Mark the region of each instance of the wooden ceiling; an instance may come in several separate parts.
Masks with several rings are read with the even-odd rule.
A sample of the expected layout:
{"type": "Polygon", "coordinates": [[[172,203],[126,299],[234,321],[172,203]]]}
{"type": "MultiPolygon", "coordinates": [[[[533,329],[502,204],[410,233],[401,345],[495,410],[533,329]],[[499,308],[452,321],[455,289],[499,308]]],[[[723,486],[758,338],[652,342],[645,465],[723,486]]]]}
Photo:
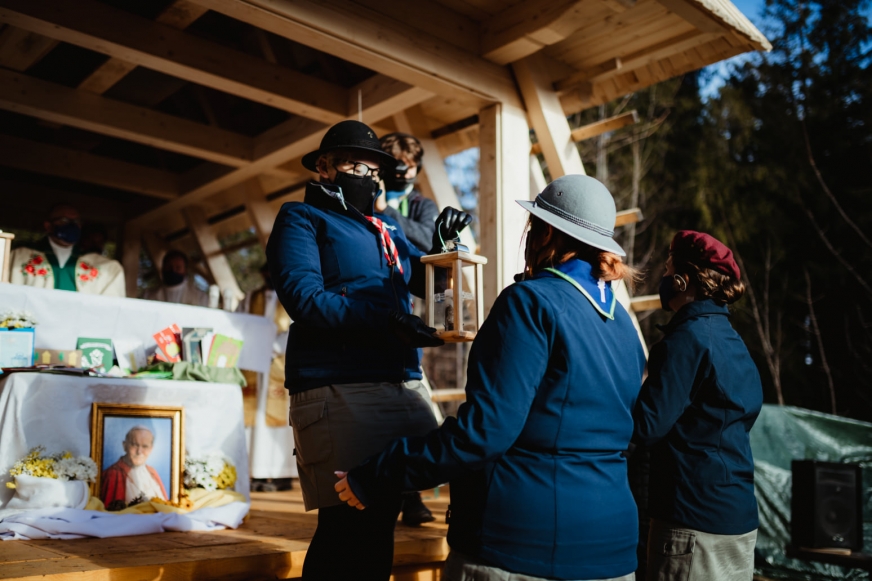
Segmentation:
{"type": "Polygon", "coordinates": [[[164,237],[187,227],[182,210],[196,203],[206,216],[221,216],[225,231],[250,226],[248,214],[237,210],[247,182],[257,180],[268,203],[276,207],[309,178],[298,159],[317,146],[326,126],[357,115],[360,96],[363,119],[381,131],[396,129],[391,116],[403,110],[413,113],[419,131],[431,133],[444,156],[477,144],[475,117],[485,105],[498,101],[522,106],[509,63],[540,52],[567,115],[742,52],[769,48],[765,39],[727,0],[415,0],[151,0],[0,0],[0,227],[39,228],[38,208],[67,194],[81,205],[100,206],[99,219],[115,227],[129,220],[164,237]]]}

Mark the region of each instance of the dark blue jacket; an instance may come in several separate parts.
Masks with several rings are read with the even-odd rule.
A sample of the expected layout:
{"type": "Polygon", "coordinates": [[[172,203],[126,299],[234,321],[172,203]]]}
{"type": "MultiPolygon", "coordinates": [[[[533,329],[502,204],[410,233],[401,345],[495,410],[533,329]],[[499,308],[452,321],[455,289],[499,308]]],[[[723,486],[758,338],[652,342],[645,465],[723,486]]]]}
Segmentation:
{"type": "Polygon", "coordinates": [[[708,533],[731,535],[748,533],[758,527],[758,515],[753,483],[753,463],[749,433],[762,407],[762,387],[758,371],[743,341],[730,325],[728,308],[709,300],[691,302],[680,309],[664,329],[665,337],[651,349],[649,361],[649,375],[642,388],[634,413],[636,441],[651,447],[649,497],[649,516],[708,533]]]}
{"type": "Polygon", "coordinates": [[[364,382],[399,382],[421,378],[420,351],[403,345],[387,326],[391,311],[411,312],[410,289],[414,269],[416,283],[423,288],[423,271],[419,259],[422,253],[409,243],[400,229],[390,218],[378,216],[395,228],[390,234],[398,250],[403,272],[388,266],[377,229],[356,209],[345,205],[334,186],[312,182],[307,187],[304,202],[285,203],[277,216],[267,247],[268,264],[278,297],[292,319],[286,354],[286,386],[292,394],[325,385],[364,382]]]}
{"type": "Polygon", "coordinates": [[[453,549],[509,571],[553,579],[598,579],[624,575],[636,570],[637,510],[628,483],[626,462],[621,452],[627,448],[632,434],[632,409],[640,386],[645,361],[639,338],[626,311],[617,304],[612,319],[599,313],[599,307],[608,314],[616,302],[609,286],[599,290],[588,263],[573,259],[559,268],[584,286],[589,299],[568,282],[547,273],[509,287],[501,293],[472,345],[468,364],[467,401],[459,408],[457,420],[449,417],[440,428],[421,438],[402,438],[349,474],[349,484],[364,504],[375,503],[400,489],[422,489],[451,481],[448,541],[453,549]]]}

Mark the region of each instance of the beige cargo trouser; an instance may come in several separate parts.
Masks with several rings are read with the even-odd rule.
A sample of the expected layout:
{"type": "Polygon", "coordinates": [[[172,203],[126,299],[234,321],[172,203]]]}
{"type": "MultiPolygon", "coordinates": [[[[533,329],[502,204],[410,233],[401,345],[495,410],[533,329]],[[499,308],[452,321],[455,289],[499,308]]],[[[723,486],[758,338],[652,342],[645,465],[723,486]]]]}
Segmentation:
{"type": "Polygon", "coordinates": [[[757,530],[738,535],[721,535],[708,533],[686,528],[676,524],[652,519],[649,533],[647,551],[647,581],[749,581],[753,580],[754,560],[754,551],[757,535],[757,530]]]}

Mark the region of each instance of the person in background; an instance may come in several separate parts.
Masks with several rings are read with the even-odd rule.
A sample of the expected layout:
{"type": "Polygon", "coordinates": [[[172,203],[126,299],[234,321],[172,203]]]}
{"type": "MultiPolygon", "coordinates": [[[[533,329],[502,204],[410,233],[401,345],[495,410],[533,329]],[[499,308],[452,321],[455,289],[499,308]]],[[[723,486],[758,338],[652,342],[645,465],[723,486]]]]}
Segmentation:
{"type": "MultiPolygon", "coordinates": [[[[422,252],[428,252],[431,246],[439,210],[435,202],[425,197],[413,187],[422,163],[424,152],[418,139],[411,135],[403,133],[392,133],[380,138],[380,144],[383,150],[398,161],[397,167],[384,173],[383,180],[385,192],[376,199],[376,211],[392,218],[400,225],[407,238],[422,252]]],[[[412,491],[403,495],[402,522],[408,526],[415,526],[434,521],[435,517],[423,502],[419,491],[412,491]]],[[[434,405],[434,413],[439,421],[443,420],[438,406],[434,405]]],[[[428,382],[423,378],[422,387],[430,394],[428,382]]]]}
{"type": "Polygon", "coordinates": [[[80,250],[83,254],[90,253],[103,254],[105,246],[108,240],[108,230],[104,224],[90,222],[83,225],[81,239],[79,243],[80,250]]]}
{"type": "Polygon", "coordinates": [[[9,279],[11,283],[35,287],[74,291],[89,294],[124,297],[126,292],[124,271],[120,263],[94,252],[85,252],[79,244],[82,232],[82,219],[77,209],[70,205],[62,204],[52,208],[44,223],[46,236],[31,247],[20,247],[12,251],[10,259],[11,269],[9,279]]]}
{"type": "Polygon", "coordinates": [[[209,295],[198,288],[188,270],[189,260],[186,254],[177,250],[170,250],[163,258],[161,269],[161,275],[162,285],[146,291],[144,298],[149,300],[205,307],[209,305],[209,295]]]}
{"type": "Polygon", "coordinates": [[[633,430],[632,409],[640,387],[645,363],[644,352],[630,317],[612,293],[612,282],[633,277],[633,271],[621,262],[622,248],[612,239],[616,213],[613,197],[601,183],[587,176],[569,175],[553,180],[533,202],[518,201],[531,215],[527,237],[525,279],[502,290],[475,339],[469,357],[465,404],[439,428],[424,436],[400,438],[358,467],[354,467],[334,486],[341,499],[366,514],[398,490],[424,489],[449,480],[451,487],[448,539],[451,548],[442,578],[448,581],[473,581],[571,579],[632,581],[636,567],[637,515],[628,481],[625,455],[633,430]]]}
{"type": "Polygon", "coordinates": [[[647,376],[634,411],[634,442],[650,448],[648,510],[651,520],[648,538],[647,579],[683,579],[691,581],[749,581],[753,576],[758,510],[754,490],[754,469],[749,433],[762,408],[763,396],[760,375],[743,341],[730,324],[728,306],[741,298],[745,289],[731,250],[709,234],[682,230],[674,236],[659,289],[663,309],[676,312],[664,329],[664,338],[651,349],[647,376]]]}
{"type": "Polygon", "coordinates": [[[382,149],[398,161],[396,168],[386,170],[383,176],[385,191],[376,201],[376,211],[390,217],[399,224],[407,238],[422,252],[429,252],[439,211],[435,202],[425,197],[415,189],[414,185],[421,167],[424,151],[418,139],[411,135],[400,133],[392,133],[381,138],[380,143],[382,149]]]}
{"type": "MultiPolygon", "coordinates": [[[[334,493],[335,472],[353,466],[400,436],[424,434],[437,425],[428,401],[417,389],[421,376],[421,347],[441,345],[433,330],[411,312],[411,288],[423,293],[424,270],[420,252],[388,216],[374,216],[374,203],[383,169],[393,168],[397,161],[382,150],[373,130],[361,122],[348,120],[329,127],[318,149],[303,156],[302,165],[318,176],[307,184],[304,201],[285,203],[278,214],[267,247],[268,264],[279,298],[292,319],[286,356],[285,385],[290,393],[290,416],[305,510],[318,509],[318,524],[303,565],[302,579],[334,580],[345,579],[386,580],[391,576],[394,543],[393,536],[401,503],[399,492],[371,511],[361,512],[345,505],[334,493]]],[[[442,238],[451,240],[472,220],[469,215],[448,207],[442,214],[442,238]]]]}

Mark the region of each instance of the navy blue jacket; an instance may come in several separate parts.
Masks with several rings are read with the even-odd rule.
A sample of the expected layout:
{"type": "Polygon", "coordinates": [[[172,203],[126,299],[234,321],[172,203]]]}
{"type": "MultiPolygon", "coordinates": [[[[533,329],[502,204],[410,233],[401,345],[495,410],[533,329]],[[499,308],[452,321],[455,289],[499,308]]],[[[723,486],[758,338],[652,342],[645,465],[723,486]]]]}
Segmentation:
{"type": "Polygon", "coordinates": [[[364,504],[375,503],[398,490],[423,489],[451,481],[448,541],[453,549],[509,571],[553,579],[598,579],[624,575],[636,570],[637,511],[628,483],[626,462],[621,452],[627,448],[632,434],[632,408],[639,390],[645,361],[639,338],[626,311],[616,302],[609,285],[599,290],[588,263],[572,259],[559,268],[583,286],[589,299],[568,282],[548,273],[509,286],[501,293],[472,345],[468,366],[467,399],[454,418],[448,418],[440,428],[423,437],[400,439],[349,474],[349,484],[364,504]]]}
{"type": "Polygon", "coordinates": [[[284,204],[277,216],[267,247],[268,264],[278,297],[292,319],[286,354],[286,386],[292,394],[325,385],[364,382],[398,382],[422,378],[420,350],[406,346],[387,328],[391,311],[411,312],[410,287],[414,270],[417,285],[423,287],[423,268],[419,259],[423,254],[408,242],[400,228],[388,217],[378,216],[394,228],[391,236],[398,250],[403,272],[388,266],[377,229],[358,210],[344,204],[335,186],[313,182],[307,185],[304,203],[292,202],[284,204]]]}
{"type": "Polygon", "coordinates": [[[649,511],[652,518],[669,521],[706,533],[732,535],[746,533],[758,528],[758,515],[753,483],[753,463],[749,433],[762,407],[762,388],[759,373],[743,341],[730,325],[728,308],[709,299],[687,304],[678,311],[664,329],[665,337],[651,349],[649,363],[649,374],[642,388],[634,413],[636,441],[651,447],[649,495],[649,511]]]}

